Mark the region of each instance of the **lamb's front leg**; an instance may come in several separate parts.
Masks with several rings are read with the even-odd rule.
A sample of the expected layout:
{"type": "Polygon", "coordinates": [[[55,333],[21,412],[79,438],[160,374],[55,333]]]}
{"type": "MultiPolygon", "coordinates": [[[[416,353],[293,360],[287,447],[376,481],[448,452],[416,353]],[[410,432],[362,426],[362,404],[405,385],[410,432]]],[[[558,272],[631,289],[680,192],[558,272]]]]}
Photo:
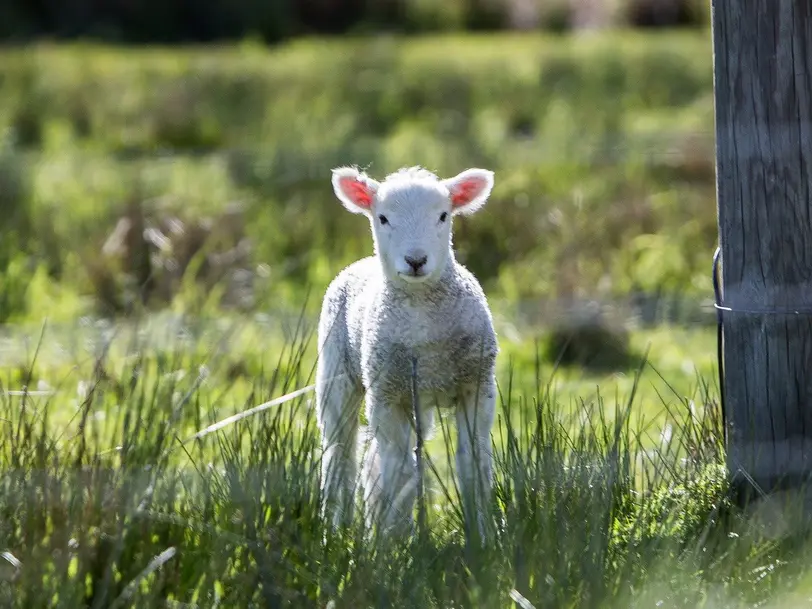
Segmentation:
{"type": "Polygon", "coordinates": [[[362,395],[339,356],[340,348],[329,342],[319,359],[316,378],[317,423],[320,428],[323,452],[321,466],[321,483],[324,501],[322,508],[325,515],[330,520],[333,527],[346,526],[352,522],[354,510],[354,487],[357,468],[356,462],[358,419],[362,395]]]}
{"type": "Polygon", "coordinates": [[[367,413],[372,440],[365,456],[362,477],[369,525],[376,521],[389,530],[395,532],[406,532],[410,529],[413,518],[412,512],[417,490],[417,478],[411,420],[402,404],[388,401],[374,391],[367,394],[367,413]]]}
{"type": "Polygon", "coordinates": [[[490,516],[490,503],[493,480],[493,458],[490,435],[495,416],[496,398],[496,383],[494,375],[491,373],[480,382],[464,385],[461,389],[456,414],[458,437],[456,461],[459,483],[463,504],[463,513],[470,532],[474,515],[481,539],[486,538],[490,516]]]}

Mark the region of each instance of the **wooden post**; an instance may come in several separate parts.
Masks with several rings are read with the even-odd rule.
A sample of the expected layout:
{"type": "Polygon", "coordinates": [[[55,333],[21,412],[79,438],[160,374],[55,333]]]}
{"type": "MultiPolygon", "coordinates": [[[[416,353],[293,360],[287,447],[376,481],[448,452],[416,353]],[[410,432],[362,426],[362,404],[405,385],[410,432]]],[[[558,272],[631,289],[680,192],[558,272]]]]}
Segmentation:
{"type": "Polygon", "coordinates": [[[712,0],[716,137],[717,193],[724,305],[732,311],[723,311],[725,416],[728,434],[728,464],[735,481],[757,492],[796,489],[812,472],[812,199],[812,2],[795,0],[712,0]]]}

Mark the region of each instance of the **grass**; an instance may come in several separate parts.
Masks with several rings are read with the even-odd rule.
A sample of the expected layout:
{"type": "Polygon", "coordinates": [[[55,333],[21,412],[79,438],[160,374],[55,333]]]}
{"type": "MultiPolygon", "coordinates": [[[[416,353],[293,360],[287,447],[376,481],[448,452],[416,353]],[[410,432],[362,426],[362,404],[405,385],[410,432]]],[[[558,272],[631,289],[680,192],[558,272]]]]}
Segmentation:
{"type": "Polygon", "coordinates": [[[217,607],[280,606],[509,607],[521,596],[534,607],[753,607],[779,601],[809,583],[807,534],[793,526],[776,535],[727,500],[717,413],[709,387],[700,385],[693,408],[671,409],[672,432],[652,445],[644,425],[634,422],[643,383],[638,375],[633,390],[613,401],[605,396],[570,403],[559,402],[549,378],[525,365],[501,375],[499,419],[492,436],[496,453],[496,487],[490,513],[496,536],[483,548],[466,542],[450,472],[454,432],[440,417],[439,442],[427,445],[427,499],[429,534],[422,539],[365,538],[361,518],[346,530],[331,532],[318,512],[319,443],[310,398],[307,394],[192,440],[193,433],[229,415],[309,384],[313,365],[306,355],[312,335],[307,325],[298,325],[281,349],[254,362],[263,366],[248,378],[235,376],[229,357],[236,334],[229,328],[207,331],[221,348],[215,348],[190,326],[185,337],[156,348],[137,332],[117,346],[95,345],[96,357],[76,361],[73,378],[51,383],[51,394],[35,395],[8,391],[23,382],[33,389],[39,357],[35,341],[23,378],[5,380],[0,409],[3,424],[0,457],[0,549],[0,591],[4,606],[103,607],[217,607]],[[87,381],[76,392],[76,375],[87,381]]]}
{"type": "MultiPolygon", "coordinates": [[[[30,324],[9,328],[0,342],[0,370],[7,371],[6,385],[51,388],[59,386],[71,394],[80,383],[89,385],[93,374],[93,362],[101,346],[109,339],[112,362],[124,362],[133,357],[133,344],[158,355],[170,350],[189,352],[177,364],[185,370],[194,370],[194,360],[213,353],[223,360],[219,367],[226,375],[220,381],[240,387],[243,392],[235,404],[242,404],[247,388],[275,359],[273,354],[283,352],[297,330],[299,317],[292,315],[241,317],[198,318],[165,312],[141,319],[112,323],[85,319],[82,323],[56,324],[48,321],[45,341],[39,348],[35,366],[30,362],[42,330],[42,324],[30,324]],[[228,340],[222,335],[229,330],[228,340]]],[[[698,398],[703,384],[716,377],[715,334],[704,328],[661,327],[631,331],[630,340],[631,359],[609,368],[591,370],[578,366],[562,367],[542,355],[546,334],[522,327],[514,336],[503,322],[496,322],[501,351],[496,365],[500,380],[513,376],[512,386],[518,395],[537,395],[540,379],[558,403],[571,407],[580,400],[593,401],[601,390],[620,400],[635,390],[639,400],[631,415],[635,423],[651,426],[653,435],[657,436],[665,426],[667,408],[679,409],[682,401],[698,398]],[[645,370],[636,375],[635,370],[645,355],[648,361],[645,370]]],[[[316,360],[315,340],[302,347],[301,362],[312,368],[316,360]]],[[[316,316],[305,315],[308,327],[315,327],[316,316]]]]}
{"type": "Polygon", "coordinates": [[[24,215],[19,221],[0,220],[21,236],[0,258],[7,285],[0,320],[18,322],[34,311],[52,316],[122,315],[136,307],[192,306],[204,292],[213,305],[255,310],[280,301],[295,309],[309,287],[320,292],[340,267],[371,251],[367,225],[338,207],[328,184],[332,166],[357,163],[379,177],[403,165],[421,164],[447,176],[470,166],[485,166],[497,172],[492,199],[481,212],[454,225],[459,258],[475,272],[493,298],[511,304],[575,298],[622,299],[631,294],[678,295],[695,301],[710,295],[709,264],[717,238],[714,198],[712,67],[708,32],[673,33],[616,32],[582,37],[518,34],[296,41],[269,50],[249,44],[199,48],[115,48],[85,44],[34,46],[0,51],[0,130],[8,136],[0,162],[0,208],[24,215]],[[154,229],[142,240],[129,233],[115,248],[107,238],[126,220],[154,229]],[[247,278],[248,299],[211,289],[224,276],[231,284],[247,278]]]}
{"type": "Polygon", "coordinates": [[[298,41],[270,50],[247,45],[181,49],[46,45],[0,51],[0,129],[7,135],[0,157],[0,319],[8,325],[0,342],[0,592],[3,606],[331,607],[795,607],[812,594],[807,530],[767,502],[754,512],[728,502],[715,387],[715,338],[697,304],[710,295],[709,267],[715,241],[710,41],[705,32],[642,34],[621,32],[576,38],[524,34],[298,41]],[[481,278],[493,305],[502,351],[499,360],[500,414],[493,432],[497,481],[490,516],[496,536],[481,550],[468,542],[460,520],[453,479],[454,430],[439,416],[440,430],[426,445],[428,537],[397,541],[365,536],[360,518],[346,530],[330,533],[318,511],[318,443],[310,392],[196,438],[194,434],[225,418],[310,385],[316,356],[311,334],[318,296],[340,267],[371,250],[366,225],[342,211],[329,190],[329,169],[349,162],[369,167],[376,176],[416,162],[448,175],[475,164],[496,170],[497,186],[483,213],[454,225],[458,257],[481,278]],[[576,356],[607,349],[603,364],[555,366],[584,299],[617,304],[600,323],[603,339],[581,333],[576,356]],[[629,299],[667,300],[685,308],[661,325],[645,306],[628,306],[629,299]]]}

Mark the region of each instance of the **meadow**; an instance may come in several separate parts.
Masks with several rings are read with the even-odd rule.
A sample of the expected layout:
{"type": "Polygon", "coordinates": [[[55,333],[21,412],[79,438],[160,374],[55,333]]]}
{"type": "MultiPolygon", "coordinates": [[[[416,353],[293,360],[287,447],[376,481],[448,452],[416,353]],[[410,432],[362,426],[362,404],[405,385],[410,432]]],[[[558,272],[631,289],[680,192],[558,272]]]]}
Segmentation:
{"type": "Polygon", "coordinates": [[[810,600],[809,547],[795,522],[741,509],[728,500],[720,422],[710,264],[717,238],[714,184],[712,63],[707,31],[648,34],[624,32],[578,36],[517,34],[298,40],[270,49],[254,44],[173,49],[41,44],[0,50],[0,322],[5,323],[0,341],[0,486],[0,599],[9,607],[346,607],[797,607],[810,600]],[[476,165],[496,171],[494,195],[482,212],[454,224],[457,257],[479,277],[491,301],[501,342],[499,418],[493,433],[497,462],[493,542],[483,549],[470,545],[461,524],[450,456],[455,440],[445,418],[427,447],[429,536],[411,540],[364,539],[361,523],[333,534],[318,513],[318,437],[309,391],[315,363],[314,322],[325,285],[345,264],[372,251],[367,225],[342,209],[330,190],[331,167],[357,163],[379,178],[403,165],[421,164],[445,176],[476,165]],[[215,422],[292,393],[293,398],[212,430],[215,422]]]}

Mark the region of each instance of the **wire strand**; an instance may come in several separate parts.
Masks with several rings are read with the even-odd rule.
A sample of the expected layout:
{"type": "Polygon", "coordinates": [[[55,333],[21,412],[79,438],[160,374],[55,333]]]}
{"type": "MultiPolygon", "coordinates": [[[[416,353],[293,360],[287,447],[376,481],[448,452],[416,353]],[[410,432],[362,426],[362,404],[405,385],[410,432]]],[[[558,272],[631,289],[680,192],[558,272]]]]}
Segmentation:
{"type": "Polygon", "coordinates": [[[722,299],[719,274],[719,267],[721,259],[721,247],[717,247],[713,257],[712,276],[714,295],[714,303],[717,313],[717,359],[720,400],[720,407],[722,419],[723,442],[727,445],[727,423],[725,393],[725,384],[724,363],[723,358],[724,352],[723,348],[724,332],[723,328],[724,312],[731,310],[722,306],[722,299]]]}

